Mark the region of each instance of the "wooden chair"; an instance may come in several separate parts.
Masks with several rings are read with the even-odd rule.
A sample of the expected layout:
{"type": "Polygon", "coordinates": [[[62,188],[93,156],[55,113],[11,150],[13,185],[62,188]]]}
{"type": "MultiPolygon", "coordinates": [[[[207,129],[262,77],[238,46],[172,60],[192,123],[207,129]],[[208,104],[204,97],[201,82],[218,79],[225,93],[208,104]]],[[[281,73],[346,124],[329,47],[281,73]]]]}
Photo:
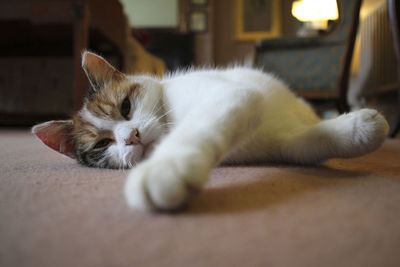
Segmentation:
{"type": "Polygon", "coordinates": [[[400,129],[400,0],[387,0],[388,9],[388,13],[391,26],[392,35],[393,39],[395,52],[397,63],[397,74],[399,82],[398,93],[398,99],[399,101],[397,118],[390,132],[390,137],[395,137],[400,129]]]}

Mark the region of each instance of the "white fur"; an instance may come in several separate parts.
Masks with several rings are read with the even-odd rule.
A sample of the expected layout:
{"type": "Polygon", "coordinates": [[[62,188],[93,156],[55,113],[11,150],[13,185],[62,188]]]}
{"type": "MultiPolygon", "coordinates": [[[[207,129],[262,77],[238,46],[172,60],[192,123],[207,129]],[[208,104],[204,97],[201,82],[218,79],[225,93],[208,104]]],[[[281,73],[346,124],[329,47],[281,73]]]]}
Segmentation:
{"type": "Polygon", "coordinates": [[[193,192],[201,188],[207,180],[210,170],[222,161],[246,163],[275,161],[301,163],[318,163],[334,157],[353,157],[362,155],[377,149],[383,142],[388,130],[387,122],[377,111],[366,109],[344,115],[328,121],[321,121],[304,101],[295,97],[284,84],[270,75],[254,69],[237,67],[226,70],[201,70],[175,74],[160,80],[156,78],[143,76],[130,76],[130,80],[145,83],[146,93],[142,96],[143,106],[137,107],[142,113],[137,119],[145,118],[144,113],[152,114],[151,109],[156,101],[165,108],[165,121],[172,124],[166,136],[161,122],[153,116],[153,123],[159,124],[153,137],[159,141],[150,157],[132,169],[125,184],[125,195],[131,207],[147,210],[152,209],[174,209],[180,207],[193,192]]]}
{"type": "Polygon", "coordinates": [[[141,160],[147,156],[154,144],[166,131],[165,123],[161,114],[163,112],[162,97],[162,92],[160,82],[149,76],[135,76],[130,78],[132,82],[139,83],[143,87],[140,94],[134,97],[133,94],[130,99],[132,107],[130,113],[130,121],[119,121],[104,117],[97,116],[87,109],[86,104],[79,113],[84,119],[94,125],[99,131],[112,132],[115,142],[106,149],[106,157],[102,160],[108,160],[110,166],[117,168],[129,168],[135,165],[141,160]],[[125,140],[128,139],[134,129],[138,129],[141,137],[141,145],[129,146],[125,145],[125,140]]]}

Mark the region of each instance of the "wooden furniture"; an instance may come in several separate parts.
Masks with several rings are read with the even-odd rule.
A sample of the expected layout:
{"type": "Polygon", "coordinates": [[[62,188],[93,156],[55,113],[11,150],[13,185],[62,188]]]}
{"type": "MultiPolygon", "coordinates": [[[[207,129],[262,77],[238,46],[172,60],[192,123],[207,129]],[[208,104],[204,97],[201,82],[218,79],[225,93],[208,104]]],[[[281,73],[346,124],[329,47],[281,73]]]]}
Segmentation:
{"type": "Polygon", "coordinates": [[[268,39],[260,41],[256,47],[256,64],[269,72],[274,73],[288,84],[299,95],[311,99],[325,99],[338,101],[338,108],[341,113],[349,110],[349,106],[347,102],[347,95],[350,67],[359,20],[359,13],[362,0],[343,0],[338,2],[340,16],[339,23],[331,33],[322,36],[302,38],[301,37],[289,38],[268,39]]]}
{"type": "Polygon", "coordinates": [[[31,125],[45,120],[67,118],[75,111],[81,107],[88,85],[87,80],[81,67],[81,52],[86,49],[99,53],[121,70],[130,73],[136,72],[163,75],[166,67],[162,61],[148,53],[131,35],[131,29],[123,12],[123,8],[118,0],[14,0],[0,3],[0,70],[0,125],[31,125]]]}
{"type": "Polygon", "coordinates": [[[11,47],[13,56],[64,56],[71,55],[73,59],[73,110],[77,110],[81,106],[86,90],[87,82],[81,69],[81,54],[84,49],[105,47],[105,52],[113,54],[119,58],[119,65],[123,65],[122,58],[126,39],[125,28],[126,23],[121,4],[116,0],[61,0],[57,1],[35,0],[18,0],[14,1],[5,1],[0,4],[0,22],[6,25],[2,28],[10,27],[9,31],[17,31],[13,35],[9,34],[5,35],[1,41],[2,46],[11,47]],[[27,29],[31,38],[24,38],[23,35],[27,34],[27,29]],[[30,46],[42,48],[25,50],[30,46]]]}
{"type": "Polygon", "coordinates": [[[390,137],[395,137],[400,129],[400,0],[387,0],[388,9],[388,13],[391,26],[392,35],[394,44],[395,53],[397,61],[398,66],[397,67],[398,78],[399,82],[398,86],[398,99],[399,101],[397,118],[390,132],[390,137]]]}

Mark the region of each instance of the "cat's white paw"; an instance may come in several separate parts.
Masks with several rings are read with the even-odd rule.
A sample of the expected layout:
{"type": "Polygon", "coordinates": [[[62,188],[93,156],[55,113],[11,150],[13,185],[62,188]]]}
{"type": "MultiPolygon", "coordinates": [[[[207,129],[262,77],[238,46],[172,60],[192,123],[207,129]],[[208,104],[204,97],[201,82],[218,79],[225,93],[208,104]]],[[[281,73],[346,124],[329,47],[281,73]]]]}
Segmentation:
{"type": "Polygon", "coordinates": [[[372,109],[362,109],[357,111],[344,115],[344,119],[343,123],[344,129],[348,129],[348,138],[343,138],[343,140],[347,141],[346,147],[349,154],[348,156],[354,157],[355,156],[360,156],[373,151],[380,147],[386,138],[389,130],[389,126],[387,122],[383,116],[377,111],[372,109]]]}
{"type": "Polygon", "coordinates": [[[167,158],[156,160],[151,159],[136,166],[129,174],[125,187],[125,195],[129,206],[136,209],[145,210],[174,210],[179,208],[185,204],[189,196],[200,188],[206,179],[207,171],[201,171],[193,165],[187,163],[184,158],[176,159],[167,158]]]}

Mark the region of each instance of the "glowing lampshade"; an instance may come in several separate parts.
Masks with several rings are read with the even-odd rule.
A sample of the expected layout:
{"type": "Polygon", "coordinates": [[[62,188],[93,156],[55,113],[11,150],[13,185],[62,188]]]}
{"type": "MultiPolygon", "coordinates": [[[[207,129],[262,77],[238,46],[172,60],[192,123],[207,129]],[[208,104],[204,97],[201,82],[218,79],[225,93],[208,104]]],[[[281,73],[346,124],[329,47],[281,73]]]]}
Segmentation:
{"type": "Polygon", "coordinates": [[[292,13],[294,17],[301,21],[320,21],[335,20],[339,17],[338,13],[338,9],[336,0],[299,0],[293,2],[292,7],[292,13]]]}

